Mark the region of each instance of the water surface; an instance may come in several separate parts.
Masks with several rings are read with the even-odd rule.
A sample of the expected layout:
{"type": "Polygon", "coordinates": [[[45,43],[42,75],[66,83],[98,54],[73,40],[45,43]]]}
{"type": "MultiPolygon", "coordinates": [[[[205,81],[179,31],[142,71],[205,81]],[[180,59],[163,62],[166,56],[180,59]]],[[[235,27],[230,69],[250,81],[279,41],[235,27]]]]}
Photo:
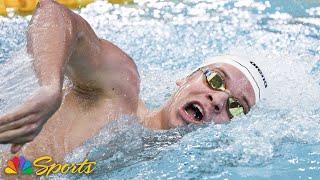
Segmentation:
{"type": "MultiPolygon", "coordinates": [[[[99,36],[113,42],[130,55],[136,61],[141,78],[141,96],[149,108],[158,108],[175,92],[175,80],[184,76],[188,72],[202,63],[205,57],[227,53],[244,54],[256,59],[266,70],[271,89],[266,99],[253,108],[249,114],[235,119],[228,124],[220,125],[189,126],[168,131],[151,131],[140,126],[133,117],[124,116],[105,127],[100,134],[86,143],[65,159],[69,161],[81,160],[85,155],[98,162],[96,172],[88,178],[113,179],[199,179],[316,179],[320,177],[320,40],[320,8],[319,1],[277,1],[229,0],[212,2],[208,0],[196,1],[161,1],[155,0],[147,2],[139,1],[135,4],[126,6],[111,5],[98,1],[77,12],[88,21],[99,36]]],[[[25,45],[25,33],[30,17],[23,18],[19,17],[5,18],[0,17],[0,24],[0,112],[2,113],[22,102],[24,98],[36,88],[36,80],[32,72],[30,60],[23,51],[16,57],[11,56],[25,45]]],[[[63,176],[67,179],[80,178],[75,176],[63,176]]],[[[54,176],[57,180],[61,176],[54,176]]]]}

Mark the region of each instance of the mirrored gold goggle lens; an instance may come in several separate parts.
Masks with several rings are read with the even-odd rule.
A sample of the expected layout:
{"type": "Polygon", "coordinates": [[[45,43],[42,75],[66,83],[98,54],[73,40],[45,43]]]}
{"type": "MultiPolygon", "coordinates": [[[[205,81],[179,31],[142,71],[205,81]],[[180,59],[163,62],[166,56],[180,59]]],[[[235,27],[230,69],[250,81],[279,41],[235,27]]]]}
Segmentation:
{"type": "Polygon", "coordinates": [[[229,98],[228,101],[228,109],[230,113],[233,117],[238,116],[244,113],[244,109],[240,103],[236,100],[233,98],[229,98]]]}
{"type": "Polygon", "coordinates": [[[212,73],[208,78],[207,76],[207,79],[209,83],[210,86],[214,89],[220,89],[224,90],[225,89],[224,86],[224,82],[221,76],[216,73],[212,73]]]}
{"type": "MultiPolygon", "coordinates": [[[[223,79],[219,74],[214,72],[215,73],[208,73],[208,71],[205,71],[206,77],[207,77],[207,81],[211,87],[211,88],[216,89],[218,89],[224,91],[225,89],[225,85],[223,79]]],[[[232,117],[238,116],[244,113],[244,109],[242,105],[235,99],[231,97],[229,97],[228,100],[228,110],[232,117]]]]}

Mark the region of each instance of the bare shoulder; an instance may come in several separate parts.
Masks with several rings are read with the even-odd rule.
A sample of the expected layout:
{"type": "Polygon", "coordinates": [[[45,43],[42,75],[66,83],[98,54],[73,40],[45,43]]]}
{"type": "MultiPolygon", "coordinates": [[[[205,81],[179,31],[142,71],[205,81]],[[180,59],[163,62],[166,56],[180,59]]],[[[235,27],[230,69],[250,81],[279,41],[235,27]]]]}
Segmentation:
{"type": "MultiPolygon", "coordinates": [[[[113,88],[113,92],[117,86],[118,89],[120,91],[115,93],[125,97],[132,98],[138,98],[140,87],[140,78],[137,67],[133,59],[121,49],[112,43],[106,40],[100,40],[103,48],[102,53],[102,61],[103,65],[101,67],[104,72],[108,73],[113,82],[117,82],[113,88]]],[[[109,83],[104,83],[107,84],[109,83]]]]}
{"type": "Polygon", "coordinates": [[[99,39],[97,43],[87,43],[90,44],[96,44],[96,47],[99,47],[98,50],[88,51],[89,47],[85,46],[78,49],[76,54],[72,58],[70,65],[67,71],[69,79],[71,79],[73,83],[77,85],[77,91],[83,92],[88,95],[92,91],[94,95],[98,93],[100,97],[117,100],[121,105],[125,105],[131,111],[135,111],[138,105],[140,86],[140,79],[136,64],[130,56],[128,55],[121,49],[112,43],[106,40],[99,39]],[[82,57],[87,57],[86,59],[80,58],[77,54],[83,54],[82,57]]]}
{"type": "Polygon", "coordinates": [[[109,62],[116,66],[118,66],[118,68],[124,68],[122,67],[129,68],[129,69],[134,77],[139,78],[137,67],[134,61],[130,56],[117,46],[109,41],[102,39],[100,39],[101,45],[103,48],[103,57],[111,61],[107,61],[109,62]]]}

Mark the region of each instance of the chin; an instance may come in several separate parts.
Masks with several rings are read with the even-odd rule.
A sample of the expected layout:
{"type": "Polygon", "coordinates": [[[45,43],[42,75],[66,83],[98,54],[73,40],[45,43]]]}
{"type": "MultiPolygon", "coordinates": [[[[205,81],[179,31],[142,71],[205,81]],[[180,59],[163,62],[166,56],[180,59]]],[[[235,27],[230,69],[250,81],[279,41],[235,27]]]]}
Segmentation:
{"type": "Polygon", "coordinates": [[[169,128],[174,128],[179,127],[185,125],[184,121],[180,118],[179,117],[178,110],[180,109],[176,107],[169,106],[169,111],[166,112],[167,122],[168,129],[169,128]]]}
{"type": "Polygon", "coordinates": [[[189,101],[187,97],[183,98],[182,98],[181,94],[177,93],[168,101],[168,102],[165,108],[166,110],[164,116],[165,116],[167,120],[167,124],[168,128],[174,128],[187,125],[189,124],[181,115],[181,110],[187,103],[189,101]]]}

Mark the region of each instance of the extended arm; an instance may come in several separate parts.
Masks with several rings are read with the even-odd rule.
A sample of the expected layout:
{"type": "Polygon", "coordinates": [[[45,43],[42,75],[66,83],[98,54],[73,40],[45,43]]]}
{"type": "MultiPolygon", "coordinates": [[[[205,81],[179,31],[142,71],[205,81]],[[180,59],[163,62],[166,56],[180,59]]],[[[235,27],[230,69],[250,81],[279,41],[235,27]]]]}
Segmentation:
{"type": "MultiPolygon", "coordinates": [[[[8,143],[13,144],[11,151],[15,152],[19,151],[22,145],[33,140],[39,133],[46,122],[60,107],[62,100],[62,90],[64,75],[68,75],[72,82],[83,91],[95,91],[110,97],[114,94],[118,95],[127,94],[126,89],[131,89],[122,85],[138,84],[137,80],[132,78],[132,74],[136,73],[134,64],[129,57],[118,48],[110,43],[99,39],[84,19],[66,8],[50,0],[41,0],[37,8],[30,23],[27,35],[27,47],[28,53],[32,55],[34,59],[34,66],[41,88],[23,104],[11,112],[0,117],[0,143],[4,144],[8,143]],[[121,83],[126,80],[129,83],[121,83]],[[118,89],[118,93],[113,92],[118,89]]],[[[139,94],[136,90],[135,94],[139,94]]]]}
{"type": "Polygon", "coordinates": [[[60,107],[62,98],[62,87],[65,68],[69,58],[76,44],[76,33],[74,29],[74,22],[71,20],[69,12],[63,8],[49,0],[41,0],[37,9],[30,23],[27,35],[27,49],[34,59],[34,66],[41,88],[37,91],[23,104],[13,111],[5,115],[0,117],[0,143],[12,143],[17,145],[12,147],[12,151],[15,152],[20,149],[21,146],[17,146],[33,140],[40,131],[45,123],[57,110],[60,107]]]}

